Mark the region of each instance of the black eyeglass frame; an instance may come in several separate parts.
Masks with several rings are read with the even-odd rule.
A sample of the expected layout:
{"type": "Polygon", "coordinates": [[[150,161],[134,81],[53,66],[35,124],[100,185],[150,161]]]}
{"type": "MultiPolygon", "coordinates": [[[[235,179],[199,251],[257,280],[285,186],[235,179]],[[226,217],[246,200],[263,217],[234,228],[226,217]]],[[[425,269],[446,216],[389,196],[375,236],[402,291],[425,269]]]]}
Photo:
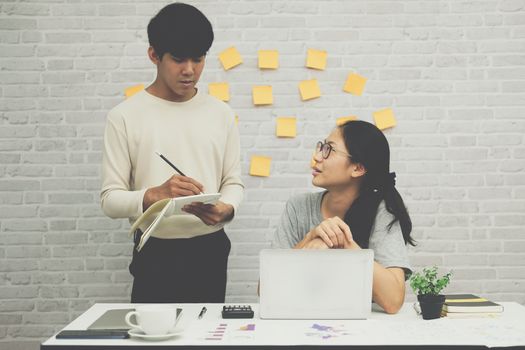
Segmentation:
{"type": "Polygon", "coordinates": [[[327,159],[330,155],[332,151],[336,154],[340,154],[346,156],[351,159],[353,159],[351,155],[345,152],[338,150],[334,149],[334,148],[330,143],[321,141],[318,141],[316,145],[316,153],[322,152],[321,153],[323,159],[327,159]]]}

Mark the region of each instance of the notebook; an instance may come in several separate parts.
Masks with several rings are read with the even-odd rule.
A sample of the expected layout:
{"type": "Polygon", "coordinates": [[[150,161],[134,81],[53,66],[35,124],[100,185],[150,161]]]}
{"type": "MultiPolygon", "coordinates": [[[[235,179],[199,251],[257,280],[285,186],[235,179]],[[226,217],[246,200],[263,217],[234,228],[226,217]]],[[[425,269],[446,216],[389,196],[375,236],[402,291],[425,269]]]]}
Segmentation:
{"type": "MultiPolygon", "coordinates": [[[[132,328],[127,324],[125,320],[125,316],[130,312],[136,310],[132,308],[130,309],[112,309],[108,310],[103,314],[96,320],[86,329],[91,330],[128,330],[132,328]]],[[[177,318],[179,318],[183,308],[177,308],[177,318]]]]}
{"type": "Polygon", "coordinates": [[[136,309],[109,309],[90,325],[87,329],[92,330],[98,329],[115,330],[115,329],[122,330],[128,330],[132,328],[125,322],[125,316],[130,312],[136,309]]]}
{"type": "Polygon", "coordinates": [[[368,249],[358,250],[334,249],[325,250],[275,249],[265,249],[260,252],[260,318],[265,319],[366,319],[371,314],[373,260],[373,251],[368,249]]]}
{"type": "Polygon", "coordinates": [[[130,230],[130,235],[132,235],[139,227],[143,233],[137,246],[137,251],[140,251],[156,228],[164,217],[169,217],[173,215],[191,215],[181,210],[184,206],[193,202],[198,202],[206,204],[216,204],[221,196],[221,193],[213,193],[209,194],[203,194],[173,198],[169,198],[158,201],[152,205],[135,221],[130,230]]]}
{"type": "Polygon", "coordinates": [[[446,295],[445,303],[443,307],[443,311],[447,313],[477,313],[475,312],[484,313],[494,313],[503,312],[503,306],[484,298],[471,294],[453,294],[449,295],[446,295]]]}

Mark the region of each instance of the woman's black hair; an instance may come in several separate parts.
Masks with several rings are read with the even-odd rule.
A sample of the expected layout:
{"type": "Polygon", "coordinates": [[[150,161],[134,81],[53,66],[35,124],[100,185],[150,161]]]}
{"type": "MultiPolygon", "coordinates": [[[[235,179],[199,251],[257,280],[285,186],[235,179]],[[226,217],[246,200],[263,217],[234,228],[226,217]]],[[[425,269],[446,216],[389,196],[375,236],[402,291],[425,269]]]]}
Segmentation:
{"type": "Polygon", "coordinates": [[[344,220],[350,227],[354,240],[363,248],[368,248],[370,236],[380,202],[384,200],[387,211],[393,215],[394,219],[388,225],[389,231],[395,222],[399,222],[405,243],[415,245],[415,242],[411,236],[412,226],[411,220],[403,201],[395,186],[395,173],[390,173],[390,152],[388,142],[382,131],[372,124],[364,121],[349,121],[339,126],[342,133],[346,148],[354,163],[360,163],[365,168],[366,172],[363,179],[359,196],[345,214],[344,220]]]}
{"type": "Polygon", "coordinates": [[[182,3],[172,3],[161,9],[150,21],[147,28],[148,36],[150,45],[161,60],[166,52],[177,58],[189,58],[200,57],[206,54],[212,44],[214,37],[212,25],[203,13],[193,6],[182,3]]]}

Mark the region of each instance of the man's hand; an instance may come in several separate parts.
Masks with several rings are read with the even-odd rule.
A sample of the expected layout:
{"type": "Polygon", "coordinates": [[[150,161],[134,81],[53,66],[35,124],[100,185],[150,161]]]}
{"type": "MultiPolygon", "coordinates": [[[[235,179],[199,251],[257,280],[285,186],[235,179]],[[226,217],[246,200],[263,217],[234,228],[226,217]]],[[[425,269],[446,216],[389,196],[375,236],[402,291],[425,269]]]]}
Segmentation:
{"type": "Polygon", "coordinates": [[[307,234],[307,241],[310,241],[319,238],[330,248],[344,248],[346,244],[353,241],[351,232],[349,226],[342,220],[336,216],[331,218],[326,219],[313,229],[307,234]]]}
{"type": "Polygon", "coordinates": [[[178,175],[174,175],[160,186],[150,188],[145,192],[143,200],[143,210],[145,210],[154,203],[162,199],[169,198],[184,197],[182,196],[196,195],[204,191],[203,185],[189,177],[178,175]]]}
{"type": "Polygon", "coordinates": [[[232,205],[228,204],[218,201],[215,205],[211,204],[207,204],[196,202],[184,206],[182,210],[186,212],[194,215],[198,217],[207,225],[215,225],[222,222],[228,221],[232,219],[234,214],[234,209],[232,205]]]}

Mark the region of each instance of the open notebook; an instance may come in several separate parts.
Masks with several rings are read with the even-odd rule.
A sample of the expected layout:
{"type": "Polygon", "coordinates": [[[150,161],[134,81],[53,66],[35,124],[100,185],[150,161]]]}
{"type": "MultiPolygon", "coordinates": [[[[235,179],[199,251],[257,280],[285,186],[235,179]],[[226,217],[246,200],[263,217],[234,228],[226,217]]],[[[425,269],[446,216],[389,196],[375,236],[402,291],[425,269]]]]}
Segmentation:
{"type": "Polygon", "coordinates": [[[130,231],[130,235],[134,233],[144,222],[151,221],[154,216],[154,218],[150,225],[144,230],[142,236],[136,250],[140,251],[158,225],[164,217],[169,217],[173,215],[192,215],[181,210],[186,205],[195,202],[200,202],[206,204],[215,204],[221,196],[221,193],[201,194],[197,195],[173,198],[169,199],[169,198],[158,201],[149,207],[135,222],[132,226],[130,231]]]}

